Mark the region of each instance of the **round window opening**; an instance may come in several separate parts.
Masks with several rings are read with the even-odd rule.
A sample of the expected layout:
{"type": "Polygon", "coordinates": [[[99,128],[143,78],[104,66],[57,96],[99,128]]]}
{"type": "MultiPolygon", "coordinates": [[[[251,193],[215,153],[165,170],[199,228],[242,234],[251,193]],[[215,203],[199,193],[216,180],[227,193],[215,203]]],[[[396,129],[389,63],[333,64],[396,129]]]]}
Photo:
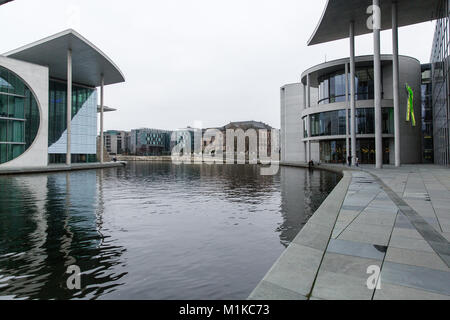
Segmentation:
{"type": "Polygon", "coordinates": [[[40,116],[37,102],[33,94],[27,85],[17,76],[12,72],[5,68],[0,66],[0,164],[8,162],[20,156],[31,146],[37,135],[40,123],[40,116]]]}

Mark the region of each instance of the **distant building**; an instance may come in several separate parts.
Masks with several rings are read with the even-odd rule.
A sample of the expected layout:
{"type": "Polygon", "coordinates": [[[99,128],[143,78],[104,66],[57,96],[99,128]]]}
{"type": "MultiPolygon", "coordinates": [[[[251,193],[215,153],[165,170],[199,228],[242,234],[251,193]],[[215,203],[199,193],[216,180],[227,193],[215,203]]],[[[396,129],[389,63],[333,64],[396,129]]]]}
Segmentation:
{"type": "Polygon", "coordinates": [[[152,156],[171,155],[171,131],[154,129],[144,128],[140,129],[136,129],[131,131],[130,140],[130,153],[134,155],[143,156],[152,156]]]}
{"type": "Polygon", "coordinates": [[[185,142],[190,144],[190,153],[193,154],[195,150],[195,131],[201,129],[197,129],[187,126],[189,127],[185,128],[179,129],[175,131],[175,141],[172,141],[171,146],[172,148],[175,144],[178,145],[185,146],[185,142]]]}
{"type": "MultiPolygon", "coordinates": [[[[223,135],[223,151],[224,155],[226,152],[227,130],[233,130],[235,131],[241,129],[246,133],[250,130],[254,130],[256,134],[257,138],[257,146],[260,147],[264,142],[267,146],[267,155],[271,155],[272,141],[272,130],[278,130],[265,123],[257,121],[241,121],[239,122],[231,122],[223,127],[213,128],[204,129],[204,131],[211,129],[215,129],[221,131],[223,135]],[[260,141],[260,130],[267,130],[267,141],[260,141]]],[[[248,155],[250,144],[250,140],[246,138],[245,145],[245,151],[248,155]]],[[[203,143],[203,147],[205,147],[216,140],[214,136],[210,142],[204,139],[203,143]]],[[[234,149],[237,153],[237,137],[235,137],[234,142],[234,149]]]]}
{"type": "Polygon", "coordinates": [[[130,132],[114,130],[109,130],[104,133],[104,144],[107,151],[110,155],[125,154],[129,154],[129,144],[128,146],[129,140],[130,132]]]}

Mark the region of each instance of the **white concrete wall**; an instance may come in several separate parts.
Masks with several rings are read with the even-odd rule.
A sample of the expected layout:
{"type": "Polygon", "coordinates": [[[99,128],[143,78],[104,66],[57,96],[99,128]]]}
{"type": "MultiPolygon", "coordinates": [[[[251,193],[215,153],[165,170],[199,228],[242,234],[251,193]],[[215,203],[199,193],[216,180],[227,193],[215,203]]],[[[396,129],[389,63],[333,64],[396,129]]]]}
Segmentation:
{"type": "Polygon", "coordinates": [[[0,165],[0,168],[34,167],[47,166],[48,162],[48,105],[49,99],[48,95],[49,91],[49,72],[47,67],[37,65],[13,59],[0,56],[0,66],[10,70],[23,80],[33,93],[37,101],[40,114],[40,126],[36,138],[30,147],[20,156],[6,163],[0,165]]]}
{"type": "Polygon", "coordinates": [[[303,122],[301,118],[301,114],[303,109],[303,85],[297,83],[288,85],[281,87],[281,128],[280,132],[281,150],[281,162],[297,162],[304,161],[305,157],[305,147],[302,141],[303,137],[303,122]]]}

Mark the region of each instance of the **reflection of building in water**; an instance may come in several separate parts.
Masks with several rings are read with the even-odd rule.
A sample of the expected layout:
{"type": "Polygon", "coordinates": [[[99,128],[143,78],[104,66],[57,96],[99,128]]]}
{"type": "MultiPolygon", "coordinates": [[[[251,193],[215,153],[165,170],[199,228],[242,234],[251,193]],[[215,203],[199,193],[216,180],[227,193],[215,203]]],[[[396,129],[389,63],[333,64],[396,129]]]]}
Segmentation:
{"type": "Polygon", "coordinates": [[[261,167],[254,165],[204,165],[199,167],[200,180],[213,179],[219,183],[214,184],[220,189],[220,192],[227,191],[223,193],[224,198],[237,199],[237,201],[242,201],[242,195],[246,198],[261,198],[262,194],[267,193],[272,193],[274,185],[274,176],[262,176],[260,173],[261,167]]]}
{"type": "Polygon", "coordinates": [[[67,267],[74,264],[82,270],[82,291],[76,297],[97,296],[108,283],[110,289],[116,286],[112,283],[121,277],[105,271],[120,263],[120,257],[125,249],[116,246],[102,244],[103,237],[98,229],[101,218],[97,214],[104,211],[98,209],[97,196],[97,175],[95,171],[88,171],[69,174],[39,175],[0,179],[0,189],[8,189],[8,196],[0,195],[0,260],[0,279],[9,279],[1,283],[1,295],[9,297],[49,299],[53,298],[64,299],[71,299],[75,293],[66,289],[67,267]]]}
{"type": "Polygon", "coordinates": [[[283,167],[280,170],[281,198],[281,209],[283,222],[279,229],[280,233],[280,239],[284,246],[288,246],[290,242],[294,240],[296,236],[332,190],[338,182],[338,178],[336,174],[326,172],[319,170],[315,171],[305,170],[297,168],[283,167]]]}

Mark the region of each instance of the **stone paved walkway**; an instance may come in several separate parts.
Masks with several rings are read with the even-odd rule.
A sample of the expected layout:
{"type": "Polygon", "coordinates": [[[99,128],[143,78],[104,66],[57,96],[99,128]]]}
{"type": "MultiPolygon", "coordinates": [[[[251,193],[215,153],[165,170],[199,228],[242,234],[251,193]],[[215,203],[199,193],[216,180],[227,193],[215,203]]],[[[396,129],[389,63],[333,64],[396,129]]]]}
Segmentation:
{"type": "MultiPolygon", "coordinates": [[[[345,189],[343,199],[334,214],[332,207],[319,209],[279,260],[252,294],[249,299],[446,299],[450,299],[450,245],[448,241],[450,233],[450,169],[432,166],[406,166],[399,169],[389,167],[382,170],[377,170],[367,167],[360,171],[347,172],[343,180],[347,179],[348,183],[342,182],[336,189],[345,189]],[[369,288],[367,284],[369,276],[368,272],[370,268],[381,269],[380,282],[380,289],[369,288]]],[[[332,194],[326,202],[339,202],[339,194],[332,194]]]]}

